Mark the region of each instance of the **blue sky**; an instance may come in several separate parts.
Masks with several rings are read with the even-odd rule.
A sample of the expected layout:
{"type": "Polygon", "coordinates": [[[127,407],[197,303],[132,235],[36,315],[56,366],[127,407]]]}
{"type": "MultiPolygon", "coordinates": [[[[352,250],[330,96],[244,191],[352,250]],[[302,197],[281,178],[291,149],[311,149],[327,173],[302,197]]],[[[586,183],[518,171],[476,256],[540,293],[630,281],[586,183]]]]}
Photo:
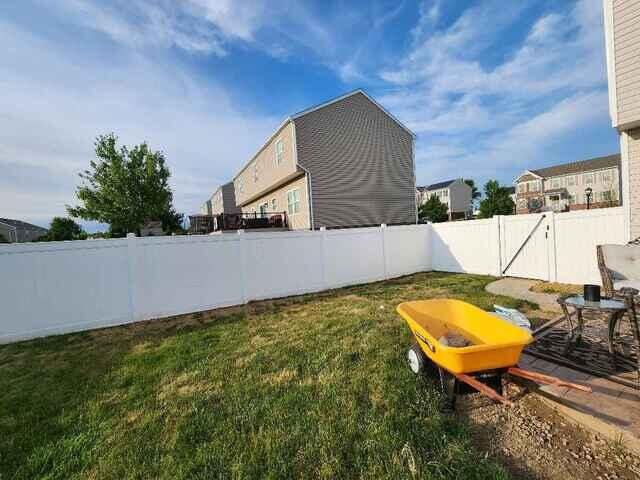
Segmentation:
{"type": "Polygon", "coordinates": [[[286,116],[351,90],[362,87],[416,133],[416,172],[419,185],[461,176],[482,184],[491,177],[510,184],[521,170],[619,152],[618,138],[609,121],[601,0],[508,2],[502,1],[347,1],[187,0],[75,0],[35,1],[4,1],[0,6],[0,88],[0,215],[46,225],[54,215],[64,214],[64,205],[73,203],[79,173],[93,157],[93,141],[98,134],[115,132],[126,145],[144,141],[165,152],[172,171],[176,208],[192,214],[220,182],[227,181],[286,116]]]}

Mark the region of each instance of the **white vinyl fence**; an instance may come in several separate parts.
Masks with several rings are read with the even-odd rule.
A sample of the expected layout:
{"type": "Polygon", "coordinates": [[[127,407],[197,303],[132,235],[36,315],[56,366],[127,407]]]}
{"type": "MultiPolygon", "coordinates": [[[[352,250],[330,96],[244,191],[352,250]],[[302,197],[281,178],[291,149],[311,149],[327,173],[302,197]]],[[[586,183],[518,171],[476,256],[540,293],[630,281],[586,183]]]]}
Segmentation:
{"type": "Polygon", "coordinates": [[[603,209],[585,210],[562,213],[546,212],[542,214],[535,214],[495,217],[491,219],[434,224],[431,239],[433,270],[457,272],[510,276],[578,284],[601,282],[597,265],[596,246],[602,244],[622,244],[626,242],[624,226],[624,211],[622,207],[603,209]]]}
{"type": "Polygon", "coordinates": [[[611,208],[598,210],[496,217],[492,219],[424,225],[322,231],[235,233],[207,236],[130,238],[125,239],[4,245],[0,247],[0,344],[46,335],[77,331],[241,304],[254,300],[280,297],[369,282],[429,270],[524,277],[578,284],[600,282],[596,257],[596,244],[625,242],[623,208],[611,208]]]}
{"type": "Polygon", "coordinates": [[[208,236],[154,237],[87,241],[0,245],[0,344],[52,334],[71,332],[241,304],[253,300],[280,297],[375,281],[431,269],[430,237],[431,228],[428,224],[379,228],[289,232],[232,233],[208,236]]]}

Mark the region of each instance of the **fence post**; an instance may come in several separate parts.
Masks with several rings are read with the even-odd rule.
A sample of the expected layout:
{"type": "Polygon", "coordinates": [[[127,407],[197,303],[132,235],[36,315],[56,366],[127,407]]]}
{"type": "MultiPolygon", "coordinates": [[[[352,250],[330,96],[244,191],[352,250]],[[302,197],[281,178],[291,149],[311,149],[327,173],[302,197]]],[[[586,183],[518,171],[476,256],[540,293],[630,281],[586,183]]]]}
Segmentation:
{"type": "Polygon", "coordinates": [[[321,265],[321,281],[324,289],[330,289],[326,276],[326,257],[325,253],[326,247],[325,245],[326,241],[326,227],[323,226],[319,228],[321,237],[320,251],[321,265]]]}
{"type": "Polygon", "coordinates": [[[548,260],[549,282],[557,282],[557,264],[556,253],[555,216],[555,211],[549,211],[546,218],[547,222],[547,229],[546,231],[548,255],[548,260]]]}
{"type": "Polygon", "coordinates": [[[493,217],[495,220],[495,241],[491,243],[495,245],[493,253],[496,271],[496,277],[502,277],[502,244],[501,246],[502,238],[501,239],[502,231],[502,215],[497,215],[493,217]]]}
{"type": "Polygon", "coordinates": [[[387,259],[386,237],[385,233],[387,226],[386,224],[381,224],[380,227],[380,231],[382,239],[382,252],[383,256],[384,274],[384,278],[385,280],[389,278],[388,274],[387,259]]]}
{"type": "Polygon", "coordinates": [[[127,247],[127,265],[128,269],[127,273],[128,279],[128,292],[129,322],[135,322],[137,318],[136,305],[136,288],[137,254],[137,250],[136,237],[135,233],[128,233],[126,237],[127,247]]]}
{"type": "Polygon", "coordinates": [[[247,274],[246,276],[247,266],[247,258],[245,240],[245,230],[240,228],[237,232],[239,240],[238,244],[240,260],[240,284],[242,304],[248,303],[246,282],[247,274]]]}

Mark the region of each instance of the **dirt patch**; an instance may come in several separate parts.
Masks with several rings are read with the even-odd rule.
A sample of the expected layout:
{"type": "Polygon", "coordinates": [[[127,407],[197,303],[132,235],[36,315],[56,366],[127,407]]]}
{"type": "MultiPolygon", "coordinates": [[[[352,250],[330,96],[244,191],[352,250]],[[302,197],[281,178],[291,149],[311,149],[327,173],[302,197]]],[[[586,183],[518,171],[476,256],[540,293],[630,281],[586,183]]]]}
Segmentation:
{"type": "Polygon", "coordinates": [[[270,373],[262,376],[263,381],[271,385],[278,385],[289,382],[296,377],[296,371],[286,368],[274,373],[270,373]]]}
{"type": "Polygon", "coordinates": [[[579,285],[559,283],[555,282],[539,282],[534,284],[530,287],[530,291],[538,293],[558,294],[562,295],[573,294],[577,294],[582,293],[583,286],[579,285]]]}
{"type": "Polygon", "coordinates": [[[222,387],[222,383],[211,383],[198,380],[196,372],[190,372],[179,375],[161,387],[158,394],[158,398],[161,400],[166,400],[171,398],[191,396],[199,392],[216,391],[220,390],[222,387]]]}
{"type": "Polygon", "coordinates": [[[514,407],[509,408],[491,402],[479,395],[465,396],[458,406],[458,415],[463,415],[469,419],[477,447],[497,459],[510,470],[514,478],[523,479],[578,480],[640,479],[640,458],[626,450],[623,444],[612,442],[583,429],[560,415],[535,396],[518,386],[509,383],[504,392],[511,398],[518,398],[514,407]]]}

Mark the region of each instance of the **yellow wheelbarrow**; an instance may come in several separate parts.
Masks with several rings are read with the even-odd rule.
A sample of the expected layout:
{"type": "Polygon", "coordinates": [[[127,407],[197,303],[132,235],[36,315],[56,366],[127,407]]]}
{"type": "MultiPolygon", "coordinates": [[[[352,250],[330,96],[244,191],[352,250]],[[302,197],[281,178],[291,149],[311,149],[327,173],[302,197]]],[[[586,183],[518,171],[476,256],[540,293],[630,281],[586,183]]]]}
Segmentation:
{"type": "Polygon", "coordinates": [[[556,385],[591,392],[589,387],[570,383],[554,377],[520,369],[517,364],[524,347],[534,340],[529,332],[466,302],[450,299],[429,300],[405,302],[397,306],[397,312],[404,318],[415,337],[416,342],[406,355],[410,369],[417,374],[425,373],[431,362],[438,367],[441,387],[447,398],[449,407],[454,407],[457,395],[477,391],[493,399],[508,405],[513,403],[502,395],[502,377],[506,374],[525,378],[539,383],[556,385]]]}

